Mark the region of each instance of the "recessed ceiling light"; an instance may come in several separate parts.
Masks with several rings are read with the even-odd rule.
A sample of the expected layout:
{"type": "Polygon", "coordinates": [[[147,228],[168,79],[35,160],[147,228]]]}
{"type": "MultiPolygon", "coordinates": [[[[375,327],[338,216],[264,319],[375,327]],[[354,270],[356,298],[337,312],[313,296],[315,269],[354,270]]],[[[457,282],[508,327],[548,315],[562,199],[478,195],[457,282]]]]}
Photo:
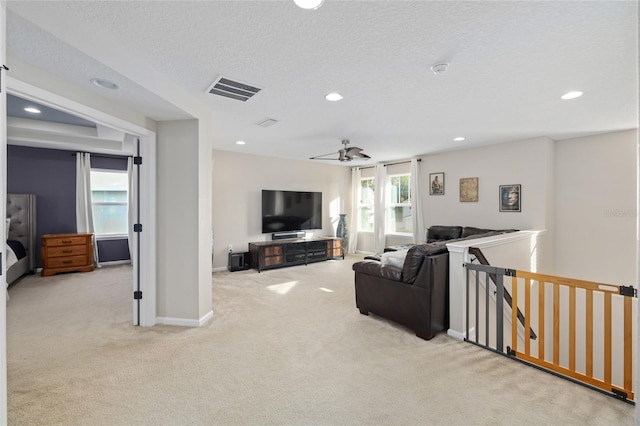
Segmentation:
{"type": "Polygon", "coordinates": [[[246,143],[245,141],[239,140],[235,142],[238,145],[245,145],[246,143]]]}
{"type": "Polygon", "coordinates": [[[25,106],[24,111],[31,113],[36,114],[38,114],[42,112],[38,109],[34,107],[26,107],[25,106]]]}
{"type": "Polygon", "coordinates": [[[571,91],[561,96],[561,99],[566,100],[574,99],[579,97],[583,95],[583,92],[579,91],[571,91]]]}
{"type": "Polygon", "coordinates": [[[299,7],[305,9],[312,10],[320,8],[324,2],[324,0],[294,0],[294,3],[299,7]]]}
{"type": "Polygon", "coordinates": [[[343,99],[343,96],[338,93],[334,92],[332,93],[330,93],[325,96],[325,99],[329,101],[338,101],[343,99]]]}
{"type": "Polygon", "coordinates": [[[115,83],[108,80],[96,78],[94,78],[90,80],[94,85],[104,88],[112,90],[116,90],[120,87],[115,83]]]}
{"type": "Polygon", "coordinates": [[[456,141],[463,141],[466,139],[463,137],[457,137],[452,140],[456,141]]]}

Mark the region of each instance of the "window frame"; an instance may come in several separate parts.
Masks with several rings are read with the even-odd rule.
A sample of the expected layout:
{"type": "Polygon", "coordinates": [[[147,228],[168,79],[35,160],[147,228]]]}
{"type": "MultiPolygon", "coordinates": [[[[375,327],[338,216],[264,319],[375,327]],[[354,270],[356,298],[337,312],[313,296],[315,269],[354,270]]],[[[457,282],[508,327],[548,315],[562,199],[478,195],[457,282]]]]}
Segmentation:
{"type": "MultiPolygon", "coordinates": [[[[125,202],[94,202],[93,197],[93,187],[91,188],[91,201],[92,215],[94,219],[94,229],[95,227],[95,217],[94,206],[126,206],[128,210],[129,200],[129,186],[127,183],[126,192],[127,196],[125,202]]],[[[103,234],[94,233],[95,238],[97,241],[112,240],[117,240],[128,239],[129,219],[127,213],[126,218],[127,223],[126,228],[127,231],[123,233],[103,234]]],[[[114,169],[96,168],[91,167],[91,172],[112,173],[128,175],[127,170],[114,169]]],[[[91,184],[93,186],[93,181],[92,179],[91,184]]]]}
{"type": "Polygon", "coordinates": [[[370,177],[361,177],[358,188],[358,200],[357,231],[365,233],[373,233],[375,230],[375,222],[371,222],[372,224],[372,229],[364,229],[362,225],[362,209],[366,207],[371,209],[371,214],[372,220],[375,216],[375,198],[376,186],[375,177],[368,176],[370,177]],[[373,196],[370,205],[362,203],[362,198],[363,182],[365,181],[369,181],[373,183],[373,196]]]}
{"type": "Polygon", "coordinates": [[[396,223],[392,219],[392,213],[394,208],[401,207],[408,207],[413,215],[413,212],[411,194],[412,177],[410,172],[405,172],[401,173],[387,174],[385,205],[385,235],[393,235],[407,237],[413,237],[413,223],[411,223],[411,232],[400,232],[395,230],[395,224],[393,227],[394,231],[391,231],[392,227],[392,223],[396,223]],[[408,182],[407,202],[399,203],[392,203],[391,197],[393,185],[391,183],[393,178],[399,178],[407,176],[408,182]]]}

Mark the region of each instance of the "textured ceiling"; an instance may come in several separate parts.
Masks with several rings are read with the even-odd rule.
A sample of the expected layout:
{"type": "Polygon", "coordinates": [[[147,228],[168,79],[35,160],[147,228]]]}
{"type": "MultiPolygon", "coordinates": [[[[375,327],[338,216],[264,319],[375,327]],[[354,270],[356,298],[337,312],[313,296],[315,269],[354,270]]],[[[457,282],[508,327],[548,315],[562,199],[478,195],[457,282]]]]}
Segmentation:
{"type": "Polygon", "coordinates": [[[558,139],[638,127],[638,66],[638,3],[623,1],[512,2],[360,1],[328,1],[316,11],[301,10],[288,1],[154,1],[8,2],[7,49],[11,56],[86,90],[101,90],[88,82],[91,77],[107,78],[120,84],[120,90],[103,94],[110,100],[142,112],[154,120],[181,119],[190,115],[144,88],[148,74],[141,70],[138,75],[123,63],[101,63],[73,47],[75,40],[98,35],[104,46],[126,52],[169,79],[190,96],[210,108],[217,133],[214,148],[301,159],[336,151],[345,138],[378,161],[401,159],[431,152],[545,136],[558,139]],[[219,74],[263,88],[259,94],[245,103],[206,94],[207,89],[219,74]],[[562,102],[559,96],[570,90],[585,91],[583,98],[562,102]],[[429,70],[432,64],[443,61],[450,63],[447,73],[435,75],[429,70]],[[333,91],[341,92],[346,99],[336,103],[325,101],[324,94],[333,91]],[[280,122],[266,129],[255,125],[269,116],[280,122]],[[452,142],[455,136],[466,136],[466,142],[452,142]],[[240,138],[248,143],[240,148],[234,142],[240,138]]]}

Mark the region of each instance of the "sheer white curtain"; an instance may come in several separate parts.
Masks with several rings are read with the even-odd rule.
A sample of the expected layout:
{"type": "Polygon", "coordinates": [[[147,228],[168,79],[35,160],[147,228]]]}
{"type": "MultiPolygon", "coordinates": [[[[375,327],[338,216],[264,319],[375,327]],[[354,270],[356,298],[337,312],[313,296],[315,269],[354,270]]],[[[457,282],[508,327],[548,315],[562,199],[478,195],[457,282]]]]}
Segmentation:
{"type": "Polygon", "coordinates": [[[386,167],[382,164],[377,164],[376,167],[375,192],[374,215],[374,251],[379,254],[382,253],[386,244],[386,219],[386,167]]]}
{"type": "Polygon", "coordinates": [[[411,199],[412,209],[413,231],[414,244],[420,244],[425,242],[425,231],[423,209],[422,200],[423,202],[423,193],[421,189],[420,180],[421,179],[420,168],[421,161],[415,158],[411,160],[411,199]]]}
{"type": "Polygon", "coordinates": [[[355,166],[352,170],[352,202],[350,222],[349,233],[349,246],[346,251],[349,253],[355,253],[357,249],[358,227],[358,219],[360,199],[359,198],[359,189],[361,177],[361,169],[355,166]]]}
{"type": "MultiPolygon", "coordinates": [[[[90,175],[91,167],[90,154],[78,152],[76,156],[76,227],[78,233],[90,233],[94,234],[95,231],[94,227],[92,211],[91,192],[91,180],[90,175]]],[[[99,260],[97,243],[95,234],[92,240],[93,246],[93,256],[95,265],[99,266],[98,258],[99,260]]]]}
{"type": "Polygon", "coordinates": [[[135,166],[133,162],[133,157],[129,157],[127,165],[128,183],[128,243],[131,263],[133,264],[134,260],[135,246],[137,242],[135,238],[135,234],[133,230],[133,226],[136,222],[137,217],[136,212],[137,184],[137,173],[135,173],[135,166]]]}

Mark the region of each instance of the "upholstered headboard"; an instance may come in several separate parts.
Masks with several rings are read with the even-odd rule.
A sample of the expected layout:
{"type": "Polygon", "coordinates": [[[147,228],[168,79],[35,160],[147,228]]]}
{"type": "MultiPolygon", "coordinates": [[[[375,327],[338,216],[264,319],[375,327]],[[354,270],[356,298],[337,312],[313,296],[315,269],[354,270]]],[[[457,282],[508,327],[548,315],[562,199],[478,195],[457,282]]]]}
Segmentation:
{"type": "Polygon", "coordinates": [[[36,269],[36,199],[34,194],[7,194],[7,198],[6,217],[11,219],[8,233],[7,240],[16,240],[22,243],[29,258],[29,270],[34,273],[36,269]]]}

